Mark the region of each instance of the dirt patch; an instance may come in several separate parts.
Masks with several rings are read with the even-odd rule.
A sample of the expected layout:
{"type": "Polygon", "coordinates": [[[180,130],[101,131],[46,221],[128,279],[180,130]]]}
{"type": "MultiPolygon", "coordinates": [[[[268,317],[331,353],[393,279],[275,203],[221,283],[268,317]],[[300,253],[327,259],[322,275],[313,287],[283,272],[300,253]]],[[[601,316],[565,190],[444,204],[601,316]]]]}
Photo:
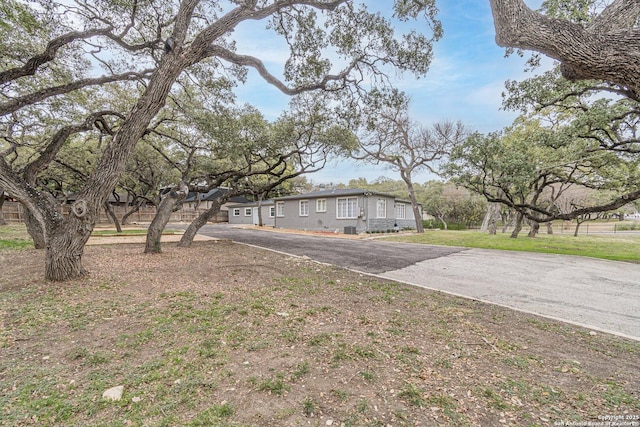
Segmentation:
{"type": "Polygon", "coordinates": [[[553,425],[562,422],[600,422],[600,417],[615,416],[640,424],[640,343],[476,302],[368,277],[356,273],[229,242],[197,242],[188,250],[165,243],[163,254],[145,255],[137,244],[86,247],[85,262],[91,276],[61,285],[42,281],[43,253],[33,250],[0,252],[0,425],[269,426],[331,425],[338,426],[433,426],[553,425]],[[123,384],[123,399],[114,403],[101,397],[104,389],[123,384]]]}

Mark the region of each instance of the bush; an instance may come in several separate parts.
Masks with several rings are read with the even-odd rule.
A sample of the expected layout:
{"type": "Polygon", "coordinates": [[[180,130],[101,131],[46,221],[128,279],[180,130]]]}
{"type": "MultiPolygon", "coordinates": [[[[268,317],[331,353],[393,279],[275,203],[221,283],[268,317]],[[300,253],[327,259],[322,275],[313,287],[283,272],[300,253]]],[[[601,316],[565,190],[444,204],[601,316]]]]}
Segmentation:
{"type": "Polygon", "coordinates": [[[434,219],[430,219],[430,220],[422,220],[423,228],[428,229],[441,228],[442,224],[441,222],[434,219]]]}
{"type": "Polygon", "coordinates": [[[629,231],[640,230],[640,222],[634,222],[636,223],[626,224],[616,224],[615,226],[615,230],[618,231],[629,231]]]}
{"type": "Polygon", "coordinates": [[[461,223],[449,223],[448,226],[448,230],[467,230],[468,228],[467,224],[461,223]]]}

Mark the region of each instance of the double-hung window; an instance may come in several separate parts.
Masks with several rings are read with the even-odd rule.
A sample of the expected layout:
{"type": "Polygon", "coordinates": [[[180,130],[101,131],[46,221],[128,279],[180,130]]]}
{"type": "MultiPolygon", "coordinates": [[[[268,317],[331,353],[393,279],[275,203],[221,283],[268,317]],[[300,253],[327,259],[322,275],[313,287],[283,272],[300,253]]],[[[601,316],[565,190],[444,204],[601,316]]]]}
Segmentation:
{"type": "Polygon", "coordinates": [[[326,199],[317,199],[316,202],[316,212],[326,212],[326,199]]]}
{"type": "Polygon", "coordinates": [[[275,216],[275,207],[271,206],[269,209],[269,216],[270,218],[274,218],[275,216]]]}
{"type": "Polygon", "coordinates": [[[396,203],[396,218],[399,219],[405,219],[406,217],[406,204],[402,203],[398,203],[397,205],[396,203]]]}
{"type": "Polygon", "coordinates": [[[279,217],[283,217],[285,216],[285,212],[284,205],[285,207],[285,202],[277,202],[276,205],[276,216],[279,217]]]}
{"type": "Polygon", "coordinates": [[[386,218],[386,199],[380,198],[378,199],[377,200],[377,218],[386,218]]]}
{"type": "Polygon", "coordinates": [[[358,201],[357,197],[348,197],[344,198],[337,198],[337,219],[346,219],[357,218],[358,214],[358,201]]]}
{"type": "Polygon", "coordinates": [[[299,203],[299,215],[302,216],[308,216],[309,214],[309,201],[307,200],[301,200],[299,203]]]}

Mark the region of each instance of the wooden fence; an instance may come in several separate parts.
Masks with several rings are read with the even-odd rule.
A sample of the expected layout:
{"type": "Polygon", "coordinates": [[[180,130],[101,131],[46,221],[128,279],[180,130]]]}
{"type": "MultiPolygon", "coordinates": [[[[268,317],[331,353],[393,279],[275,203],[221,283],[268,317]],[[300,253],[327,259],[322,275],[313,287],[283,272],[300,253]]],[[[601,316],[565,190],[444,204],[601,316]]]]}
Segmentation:
{"type": "MultiPolygon", "coordinates": [[[[18,202],[5,201],[2,208],[2,213],[6,222],[24,222],[24,207],[18,202]]],[[[143,207],[128,217],[128,224],[143,223],[150,223],[153,219],[156,213],[155,207],[143,207]]],[[[191,208],[184,208],[173,213],[169,222],[192,222],[202,211],[191,208]]],[[[123,217],[130,208],[123,206],[111,206],[120,223],[123,217]]],[[[228,211],[220,211],[214,220],[209,222],[228,222],[228,211]]],[[[112,222],[103,209],[100,213],[99,223],[105,224],[112,222]]],[[[69,212],[71,208],[64,206],[61,211],[66,216],[69,212]]]]}

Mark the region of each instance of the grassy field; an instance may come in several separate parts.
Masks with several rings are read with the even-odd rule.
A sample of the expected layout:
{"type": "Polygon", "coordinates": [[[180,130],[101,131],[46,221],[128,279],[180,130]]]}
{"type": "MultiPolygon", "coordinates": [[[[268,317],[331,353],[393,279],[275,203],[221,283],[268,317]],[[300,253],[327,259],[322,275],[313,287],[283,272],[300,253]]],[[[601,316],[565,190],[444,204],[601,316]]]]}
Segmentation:
{"type": "Polygon", "coordinates": [[[522,251],[584,256],[612,260],[640,263],[640,233],[624,233],[580,236],[576,237],[566,234],[539,234],[534,238],[528,238],[524,232],[516,239],[510,238],[508,233],[491,235],[477,231],[455,231],[427,230],[424,234],[416,235],[408,235],[389,237],[390,240],[413,243],[480,248],[502,250],[522,251]]]}

